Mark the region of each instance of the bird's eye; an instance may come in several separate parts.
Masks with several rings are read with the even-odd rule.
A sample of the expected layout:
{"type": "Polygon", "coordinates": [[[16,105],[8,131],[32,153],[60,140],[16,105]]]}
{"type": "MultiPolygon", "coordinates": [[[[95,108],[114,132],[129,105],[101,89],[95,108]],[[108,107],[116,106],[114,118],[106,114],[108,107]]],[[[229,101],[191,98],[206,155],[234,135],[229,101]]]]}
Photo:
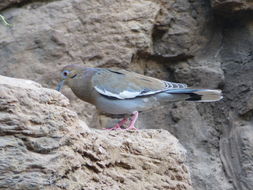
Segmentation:
{"type": "Polygon", "coordinates": [[[65,69],[62,73],[63,77],[65,78],[69,75],[70,71],[66,70],[65,69]]]}

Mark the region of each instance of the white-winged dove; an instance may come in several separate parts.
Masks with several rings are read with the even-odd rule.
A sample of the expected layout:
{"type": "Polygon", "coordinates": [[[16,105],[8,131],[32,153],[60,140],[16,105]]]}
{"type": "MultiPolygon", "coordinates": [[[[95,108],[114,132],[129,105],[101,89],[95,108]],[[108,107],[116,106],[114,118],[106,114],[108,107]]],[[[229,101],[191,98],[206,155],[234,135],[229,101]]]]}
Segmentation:
{"type": "MultiPolygon", "coordinates": [[[[65,82],[72,90],[77,97],[96,106],[97,109],[103,112],[111,114],[132,114],[131,123],[127,129],[136,129],[134,125],[138,117],[138,111],[144,111],[156,106],[163,105],[169,102],[178,101],[212,102],[222,99],[221,90],[199,89],[188,88],[186,84],[176,83],[165,81],[120,69],[96,68],[88,68],[84,66],[76,65],[68,65],[63,68],[62,73],[62,81],[57,85],[57,90],[60,91],[65,82]]],[[[121,129],[121,126],[129,120],[126,117],[111,129],[121,129]]]]}

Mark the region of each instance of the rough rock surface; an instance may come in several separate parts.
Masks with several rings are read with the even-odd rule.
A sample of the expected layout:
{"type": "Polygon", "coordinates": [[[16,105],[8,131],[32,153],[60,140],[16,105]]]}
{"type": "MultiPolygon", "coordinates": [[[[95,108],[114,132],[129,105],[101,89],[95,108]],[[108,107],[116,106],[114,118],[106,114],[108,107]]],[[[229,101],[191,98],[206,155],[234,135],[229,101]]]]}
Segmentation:
{"type": "Polygon", "coordinates": [[[221,51],[222,68],[223,68],[225,75],[225,86],[224,91],[227,95],[223,106],[218,108],[223,109],[224,119],[223,123],[226,124],[222,129],[222,133],[220,143],[220,150],[221,158],[229,178],[233,183],[236,189],[248,190],[253,188],[253,166],[252,162],[253,158],[252,152],[253,152],[253,94],[253,87],[252,83],[253,79],[253,21],[246,19],[233,23],[228,23],[224,29],[224,47],[221,51]]]}
{"type": "MultiPolygon", "coordinates": [[[[5,0],[0,3],[1,12],[14,27],[7,27],[0,23],[0,74],[16,77],[32,79],[48,87],[55,87],[59,68],[70,63],[86,64],[88,66],[117,66],[162,79],[185,83],[199,87],[220,88],[224,90],[224,100],[218,103],[203,104],[183,103],[173,103],[141,115],[138,126],[144,128],[163,128],[173,133],[188,150],[188,158],[194,189],[199,190],[235,190],[239,189],[251,190],[253,182],[252,149],[253,145],[252,140],[252,82],[253,39],[252,4],[251,0],[188,0],[154,0],[118,1],[114,0],[104,1],[93,0],[35,1],[21,1],[17,4],[10,4],[11,0],[5,0]]],[[[77,100],[69,89],[65,88],[64,93],[70,100],[72,109],[91,126],[96,127],[110,125],[115,121],[96,114],[94,107],[77,100]]]]}
{"type": "Polygon", "coordinates": [[[21,190],[43,189],[52,190],[64,189],[71,190],[79,190],[83,189],[88,190],[101,189],[105,190],[140,189],[156,189],[187,190],[192,189],[189,171],[184,163],[185,159],[185,150],[179,143],[177,139],[168,132],[164,130],[118,131],[109,131],[90,129],[78,117],[76,113],[66,108],[68,101],[63,95],[54,90],[43,88],[38,84],[31,81],[0,76],[0,180],[0,189],[21,190]]]}
{"type": "Polygon", "coordinates": [[[253,2],[250,0],[211,0],[211,4],[215,11],[216,11],[220,13],[233,13],[243,11],[252,11],[253,9],[253,2]]]}
{"type": "Polygon", "coordinates": [[[25,1],[26,0],[1,0],[0,5],[0,10],[10,7],[11,5],[18,4],[25,1]]]}

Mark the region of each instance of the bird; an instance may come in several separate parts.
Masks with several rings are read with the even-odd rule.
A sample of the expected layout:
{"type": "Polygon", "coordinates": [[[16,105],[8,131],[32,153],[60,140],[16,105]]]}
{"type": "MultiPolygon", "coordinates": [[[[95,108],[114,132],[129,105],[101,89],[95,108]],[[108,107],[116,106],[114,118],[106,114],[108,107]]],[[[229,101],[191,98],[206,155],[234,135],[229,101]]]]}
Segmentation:
{"type": "Polygon", "coordinates": [[[95,105],[97,110],[101,112],[113,115],[124,115],[123,119],[117,123],[114,127],[108,129],[112,130],[116,130],[120,129],[125,130],[136,130],[135,123],[138,118],[139,112],[146,111],[158,106],[164,105],[171,102],[180,101],[207,102],[212,102],[221,100],[223,98],[221,89],[209,89],[189,88],[186,84],[166,81],[118,68],[103,68],[87,67],[84,65],[71,64],[64,67],[61,71],[61,80],[55,89],[60,92],[64,84],[70,87],[75,95],[82,100],[91,104],[95,105]],[[122,128],[124,124],[129,121],[131,122],[127,128],[122,128]]]}

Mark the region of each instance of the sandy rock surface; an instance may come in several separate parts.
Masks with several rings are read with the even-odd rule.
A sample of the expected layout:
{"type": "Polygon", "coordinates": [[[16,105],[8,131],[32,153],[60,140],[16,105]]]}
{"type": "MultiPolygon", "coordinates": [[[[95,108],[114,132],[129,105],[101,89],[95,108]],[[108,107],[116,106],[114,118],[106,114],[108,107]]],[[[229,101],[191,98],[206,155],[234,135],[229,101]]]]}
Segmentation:
{"type": "Polygon", "coordinates": [[[159,189],[188,190],[192,189],[189,171],[185,163],[185,150],[175,137],[165,130],[114,131],[110,131],[90,129],[78,117],[76,113],[66,108],[68,101],[63,95],[54,90],[43,88],[38,84],[31,81],[0,76],[0,180],[0,189],[20,190],[45,189],[56,190],[61,189],[74,190],[83,189],[87,190],[102,189],[114,190],[129,189],[159,189]]]}
{"type": "MultiPolygon", "coordinates": [[[[190,87],[219,88],[224,91],[224,99],[217,103],[199,104],[180,102],[170,104],[140,115],[138,122],[138,128],[154,128],[167,130],[177,137],[187,150],[187,163],[190,167],[193,186],[197,190],[215,190],[219,189],[232,190],[242,189],[250,190],[253,185],[252,146],[253,128],[252,124],[253,112],[252,96],[253,67],[253,41],[252,2],[245,0],[198,0],[194,1],[176,0],[130,0],[124,1],[72,0],[46,1],[0,0],[0,7],[1,13],[13,26],[8,28],[0,22],[0,74],[6,76],[29,79],[38,82],[44,87],[54,88],[59,80],[59,71],[61,67],[71,63],[83,64],[89,66],[100,66],[107,67],[116,66],[147,75],[170,81],[187,83],[190,87]]],[[[73,95],[69,88],[64,88],[63,93],[71,100],[67,108],[73,111],[91,127],[100,128],[106,126],[112,126],[116,121],[97,114],[94,107],[79,100],[73,95]]]]}

